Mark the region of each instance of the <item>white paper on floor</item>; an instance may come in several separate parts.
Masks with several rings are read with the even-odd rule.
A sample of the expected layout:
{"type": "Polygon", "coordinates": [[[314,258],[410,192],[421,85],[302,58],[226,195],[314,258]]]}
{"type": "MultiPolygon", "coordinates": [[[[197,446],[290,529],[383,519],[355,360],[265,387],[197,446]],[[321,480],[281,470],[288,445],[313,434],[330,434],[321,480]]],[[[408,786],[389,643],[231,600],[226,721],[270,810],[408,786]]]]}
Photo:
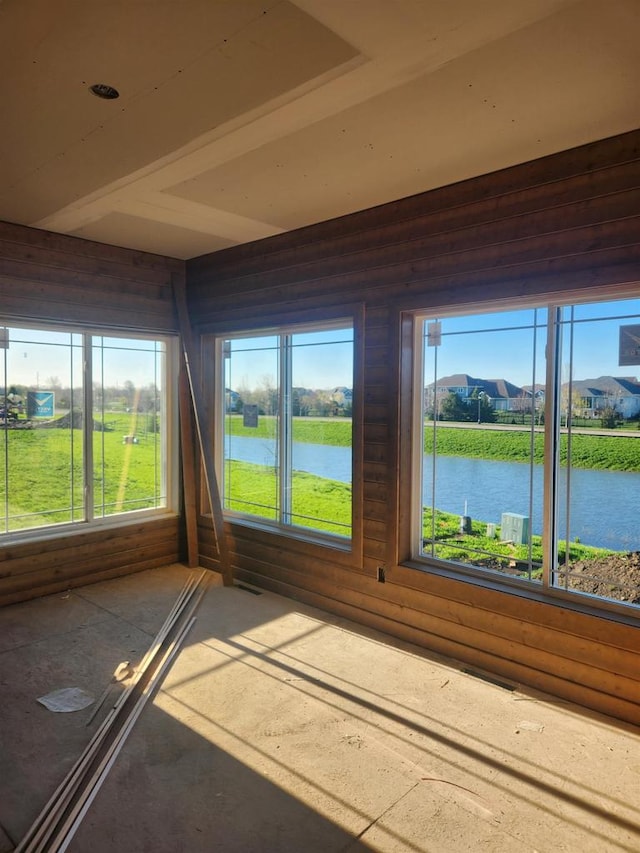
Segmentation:
{"type": "Polygon", "coordinates": [[[544,725],[536,721],[523,720],[518,723],[516,727],[516,734],[520,731],[524,731],[541,732],[544,730],[544,725]]]}
{"type": "Polygon", "coordinates": [[[91,705],[94,701],[94,696],[86,691],[76,687],[68,687],[59,689],[37,699],[37,701],[53,712],[71,712],[81,710],[91,705]]]}

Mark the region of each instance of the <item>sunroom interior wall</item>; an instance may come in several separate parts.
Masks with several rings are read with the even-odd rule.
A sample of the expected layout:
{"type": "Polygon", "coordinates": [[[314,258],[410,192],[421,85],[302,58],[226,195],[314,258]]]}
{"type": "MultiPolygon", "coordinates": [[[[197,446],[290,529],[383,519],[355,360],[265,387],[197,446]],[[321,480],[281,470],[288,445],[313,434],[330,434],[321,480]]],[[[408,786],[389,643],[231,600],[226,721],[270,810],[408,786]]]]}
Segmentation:
{"type": "MultiPolygon", "coordinates": [[[[187,286],[191,317],[200,331],[277,315],[291,322],[309,310],[356,303],[364,305],[363,468],[363,550],[351,565],[333,558],[330,551],[234,524],[229,526],[233,562],[239,578],[329,609],[518,683],[543,690],[640,724],[640,628],[636,625],[404,567],[398,557],[398,527],[403,520],[399,489],[400,470],[399,364],[409,357],[399,326],[399,308],[442,307],[565,293],[590,293],[595,298],[607,288],[640,284],[640,130],[627,134],[345,217],[187,262],[187,286]],[[378,582],[379,566],[385,567],[386,583],[378,582]]],[[[202,564],[216,567],[216,552],[211,531],[204,517],[199,527],[202,564]]]]}
{"type": "Polygon", "coordinates": [[[177,329],[171,284],[171,274],[184,275],[184,262],[156,255],[133,251],[0,221],[0,313],[11,318],[64,323],[171,333],[177,329]]]}
{"type": "MultiPolygon", "coordinates": [[[[59,322],[70,325],[133,330],[144,333],[174,333],[177,329],[171,283],[171,275],[184,275],[184,261],[123,249],[8,223],[0,223],[0,315],[9,321],[59,322]]],[[[130,519],[101,530],[83,531],[79,528],[68,534],[40,532],[29,541],[14,540],[10,545],[0,546],[0,605],[59,591],[86,583],[174,562],[182,553],[183,534],[178,516],[167,516],[133,524],[130,519]]]]}

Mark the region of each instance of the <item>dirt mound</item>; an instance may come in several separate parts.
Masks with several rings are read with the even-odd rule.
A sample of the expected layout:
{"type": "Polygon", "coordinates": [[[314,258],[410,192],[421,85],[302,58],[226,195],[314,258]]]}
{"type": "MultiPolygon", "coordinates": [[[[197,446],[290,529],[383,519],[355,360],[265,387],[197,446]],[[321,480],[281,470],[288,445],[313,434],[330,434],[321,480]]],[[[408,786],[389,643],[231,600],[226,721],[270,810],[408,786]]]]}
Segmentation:
{"type": "MultiPolygon", "coordinates": [[[[618,554],[587,561],[577,561],[569,565],[568,588],[607,598],[636,604],[640,603],[640,552],[630,552],[625,554],[618,554]]],[[[560,578],[558,585],[562,585],[564,578],[560,578]]]]}
{"type": "MultiPolygon", "coordinates": [[[[58,418],[50,421],[35,423],[35,427],[39,429],[53,429],[57,428],[64,429],[83,429],[83,416],[82,412],[76,410],[58,418]]],[[[93,430],[101,432],[113,431],[113,428],[105,425],[99,421],[93,420],[93,430]]]]}

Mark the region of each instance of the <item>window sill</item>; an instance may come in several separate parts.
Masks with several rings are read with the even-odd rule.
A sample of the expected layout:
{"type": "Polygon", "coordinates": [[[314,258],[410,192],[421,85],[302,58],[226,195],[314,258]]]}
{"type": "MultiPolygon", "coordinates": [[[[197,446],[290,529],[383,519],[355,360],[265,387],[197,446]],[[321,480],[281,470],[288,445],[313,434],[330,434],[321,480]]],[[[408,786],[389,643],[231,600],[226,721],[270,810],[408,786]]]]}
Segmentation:
{"type": "Polygon", "coordinates": [[[640,608],[618,602],[599,599],[586,593],[572,592],[557,588],[546,588],[534,582],[506,577],[496,577],[488,573],[475,572],[448,566],[434,564],[413,559],[400,563],[401,567],[433,575],[498,593],[519,597],[529,601],[562,608],[583,615],[607,620],[634,627],[640,627],[640,608]]]}
{"type": "Polygon", "coordinates": [[[127,528],[160,521],[177,518],[179,514],[170,510],[142,510],[137,514],[132,514],[114,516],[89,522],[79,522],[54,525],[44,528],[35,528],[3,534],[0,534],[0,551],[6,548],[23,544],[43,542],[85,536],[89,534],[116,529],[127,528]]]}
{"type": "MultiPolygon", "coordinates": [[[[298,531],[294,528],[289,528],[256,520],[233,516],[225,514],[224,518],[225,526],[230,527],[234,536],[263,541],[268,540],[269,544],[286,551],[310,555],[329,561],[354,568],[359,566],[352,539],[344,539],[315,532],[298,531]]],[[[205,515],[200,518],[207,526],[211,526],[211,515],[205,515]]]]}

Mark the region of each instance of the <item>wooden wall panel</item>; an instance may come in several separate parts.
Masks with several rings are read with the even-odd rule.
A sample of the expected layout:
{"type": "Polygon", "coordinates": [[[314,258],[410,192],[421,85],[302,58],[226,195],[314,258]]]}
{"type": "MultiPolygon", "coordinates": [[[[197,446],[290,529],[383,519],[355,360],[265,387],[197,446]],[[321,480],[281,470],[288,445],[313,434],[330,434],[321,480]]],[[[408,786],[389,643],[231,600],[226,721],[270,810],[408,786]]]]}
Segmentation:
{"type": "MultiPolygon", "coordinates": [[[[0,223],[0,316],[8,322],[24,320],[49,321],[150,332],[176,332],[171,276],[184,273],[184,262],[96,243],[7,223],[0,223]]],[[[41,532],[36,540],[15,540],[9,545],[0,545],[0,606],[96,581],[174,562],[182,556],[184,542],[180,518],[167,516],[133,524],[128,520],[84,533],[78,528],[63,537],[57,532],[41,532]]]]}
{"type": "Polygon", "coordinates": [[[455,272],[471,272],[546,260],[633,243],[638,226],[637,188],[592,201],[495,221],[481,225],[474,221],[467,226],[443,231],[427,227],[422,236],[388,245],[372,245],[346,255],[325,257],[321,270],[312,261],[283,269],[277,269],[253,275],[228,279],[226,295],[220,307],[232,306],[235,299],[251,300],[268,289],[274,299],[285,299],[305,288],[310,291],[321,287],[324,294],[337,293],[366,282],[369,289],[388,287],[390,283],[424,283],[432,276],[441,276],[455,272]]]}
{"type": "Polygon", "coordinates": [[[184,268],[184,262],[158,256],[119,248],[12,224],[0,222],[0,310],[4,316],[82,324],[98,324],[129,329],[133,327],[141,331],[174,332],[176,325],[170,274],[180,274],[184,268]]]}
{"type": "MultiPolygon", "coordinates": [[[[640,724],[640,622],[578,611],[559,600],[539,600],[398,565],[398,525],[403,523],[397,487],[406,456],[400,456],[398,364],[408,356],[395,321],[398,305],[410,308],[465,304],[523,296],[595,292],[615,286],[640,286],[640,130],[509,169],[296,231],[187,262],[188,301],[200,331],[211,331],[242,320],[279,316],[290,322],[307,309],[360,303],[365,305],[363,409],[363,555],[359,567],[331,558],[330,551],[301,553],[297,545],[236,525],[230,526],[233,562],[238,577],[349,617],[520,683],[550,692],[640,724]],[[378,567],[385,566],[385,583],[378,581],[378,567]]],[[[200,524],[200,550],[203,563],[215,568],[216,557],[209,530],[200,524]]]]}
{"type": "Polygon", "coordinates": [[[63,536],[58,533],[48,538],[43,536],[36,541],[15,542],[11,545],[0,549],[0,606],[60,591],[94,582],[176,562],[184,555],[184,543],[180,520],[176,515],[151,520],[86,532],[75,531],[63,536]]]}

